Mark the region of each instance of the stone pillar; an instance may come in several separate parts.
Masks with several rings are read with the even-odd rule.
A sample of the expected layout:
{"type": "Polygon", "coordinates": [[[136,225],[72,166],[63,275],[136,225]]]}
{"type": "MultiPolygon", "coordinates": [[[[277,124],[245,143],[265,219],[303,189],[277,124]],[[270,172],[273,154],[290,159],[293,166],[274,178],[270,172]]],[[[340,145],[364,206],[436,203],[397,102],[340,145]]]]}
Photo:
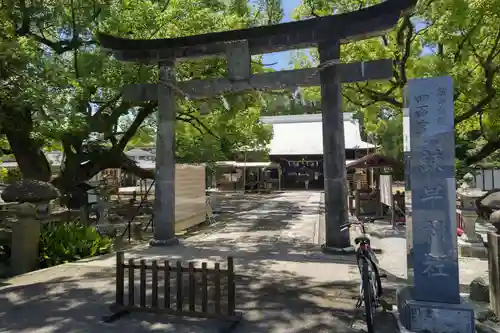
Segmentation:
{"type": "Polygon", "coordinates": [[[16,210],[17,214],[17,221],[12,223],[12,244],[11,248],[10,273],[13,275],[17,275],[27,273],[38,269],[39,257],[40,227],[40,222],[37,217],[37,209],[35,204],[25,203],[19,205],[16,210]]]}
{"type": "Polygon", "coordinates": [[[323,113],[322,120],[324,163],[325,210],[325,239],[324,250],[332,250],[350,247],[350,241],[348,228],[342,232],[340,226],[348,221],[347,202],[347,179],[343,119],[343,113],[341,107],[341,84],[337,66],[327,63],[338,61],[340,57],[340,43],[336,41],[326,41],[318,44],[320,62],[325,66],[320,70],[321,100],[323,113]]]}
{"type": "Polygon", "coordinates": [[[413,246],[412,261],[414,273],[414,287],[406,287],[399,294],[398,304],[401,308],[402,320],[408,330],[416,332],[474,332],[474,312],[470,305],[461,303],[459,282],[456,225],[455,155],[455,145],[452,78],[448,77],[431,78],[410,80],[408,84],[408,99],[410,123],[411,149],[411,169],[410,173],[412,192],[413,246]]]}
{"type": "Polygon", "coordinates": [[[160,64],[160,81],[158,85],[157,135],[156,144],[155,192],[154,211],[154,239],[149,243],[154,246],[161,246],[178,244],[178,240],[175,236],[175,129],[176,125],[175,106],[175,100],[173,88],[176,82],[174,60],[160,64]]]}

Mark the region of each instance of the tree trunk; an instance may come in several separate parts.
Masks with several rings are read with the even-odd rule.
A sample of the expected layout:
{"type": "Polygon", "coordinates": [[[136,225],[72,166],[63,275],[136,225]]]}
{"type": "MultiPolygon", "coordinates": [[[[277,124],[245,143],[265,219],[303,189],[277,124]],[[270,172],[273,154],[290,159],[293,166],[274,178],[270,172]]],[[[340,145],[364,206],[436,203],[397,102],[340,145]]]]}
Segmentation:
{"type": "Polygon", "coordinates": [[[14,119],[3,126],[3,131],[8,141],[12,152],[16,159],[20,171],[24,179],[34,179],[44,181],[50,181],[51,175],[50,165],[39,144],[31,137],[32,127],[32,122],[31,115],[29,110],[23,110],[21,113],[14,110],[3,110],[3,112],[10,112],[14,119]]]}

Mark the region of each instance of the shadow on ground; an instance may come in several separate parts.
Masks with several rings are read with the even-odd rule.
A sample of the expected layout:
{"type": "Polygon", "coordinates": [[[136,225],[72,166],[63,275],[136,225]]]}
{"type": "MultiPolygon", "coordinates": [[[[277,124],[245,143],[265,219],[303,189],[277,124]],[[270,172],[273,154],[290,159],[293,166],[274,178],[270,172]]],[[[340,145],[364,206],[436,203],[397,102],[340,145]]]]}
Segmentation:
{"type": "MultiPolygon", "coordinates": [[[[132,314],[111,324],[102,323],[102,316],[108,314],[108,305],[114,301],[114,274],[110,269],[104,269],[99,272],[85,272],[81,269],[72,277],[56,277],[44,283],[36,283],[0,289],[0,332],[42,332],[65,333],[98,331],[103,332],[129,331],[134,332],[223,332],[228,324],[215,321],[197,320],[181,320],[159,315],[132,314]]],[[[238,275],[236,280],[238,308],[244,312],[244,321],[236,328],[236,332],[293,332],[297,333],[320,332],[356,332],[362,317],[361,310],[355,308],[355,298],[358,292],[358,285],[356,281],[337,281],[321,284],[312,284],[308,279],[282,271],[279,276],[257,276],[238,275]]],[[[384,319],[380,323],[385,332],[394,332],[394,325],[389,316],[380,313],[379,318],[384,319]]],[[[77,264],[72,267],[78,269],[77,264]]]]}
{"type": "MultiPolygon", "coordinates": [[[[363,327],[361,310],[354,308],[359,290],[357,267],[354,256],[332,256],[321,253],[318,245],[301,241],[284,231],[293,231],[297,219],[318,214],[318,204],[300,205],[292,200],[280,200],[272,203],[263,202],[259,210],[237,214],[232,222],[215,225],[211,233],[185,240],[181,245],[167,249],[146,247],[126,252],[128,257],[190,261],[224,262],[227,256],[233,256],[236,264],[236,283],[237,309],[244,312],[244,320],[235,330],[240,333],[283,332],[291,333],[330,332],[359,332],[363,327]]],[[[91,262],[61,266],[46,272],[54,277],[44,283],[38,283],[27,277],[15,281],[16,285],[0,287],[0,331],[5,333],[36,332],[53,333],[100,332],[220,332],[226,328],[228,324],[214,321],[178,321],[171,317],[134,314],[110,324],[101,323],[102,316],[109,314],[108,307],[114,300],[115,283],[113,270],[114,258],[105,257],[91,262]]],[[[382,313],[378,316],[380,332],[396,332],[396,326],[391,316],[382,313]]],[[[394,298],[395,290],[402,281],[396,277],[389,276],[386,294],[392,303],[394,298]]]]}

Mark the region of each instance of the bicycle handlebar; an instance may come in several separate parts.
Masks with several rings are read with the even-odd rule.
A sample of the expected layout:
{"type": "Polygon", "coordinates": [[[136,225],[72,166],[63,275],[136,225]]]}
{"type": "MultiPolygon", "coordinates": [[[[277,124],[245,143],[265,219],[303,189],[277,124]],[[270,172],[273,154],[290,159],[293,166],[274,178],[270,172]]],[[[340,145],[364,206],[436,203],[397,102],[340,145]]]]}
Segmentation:
{"type": "Polygon", "coordinates": [[[351,227],[353,225],[361,225],[364,231],[365,226],[365,222],[372,222],[376,220],[378,218],[376,217],[360,217],[359,216],[358,221],[351,221],[340,226],[341,230],[342,231],[346,229],[351,227]]]}
{"type": "Polygon", "coordinates": [[[349,228],[353,225],[359,225],[364,226],[364,223],[359,221],[353,221],[346,223],[340,226],[341,230],[342,231],[343,231],[349,228]]]}

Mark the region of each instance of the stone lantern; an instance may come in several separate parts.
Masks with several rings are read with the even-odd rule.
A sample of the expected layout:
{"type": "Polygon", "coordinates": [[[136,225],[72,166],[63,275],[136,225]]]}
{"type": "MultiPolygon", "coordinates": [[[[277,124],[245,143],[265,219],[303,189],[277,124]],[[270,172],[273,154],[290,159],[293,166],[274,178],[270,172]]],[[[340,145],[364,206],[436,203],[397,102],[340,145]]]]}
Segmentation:
{"type": "Polygon", "coordinates": [[[36,180],[27,179],[17,181],[7,186],[1,194],[1,197],[4,202],[15,202],[20,203],[23,207],[27,208],[29,204],[34,207],[37,214],[46,214],[50,213],[50,201],[56,199],[61,195],[57,188],[50,183],[36,180]]]}
{"type": "MultiPolygon", "coordinates": [[[[476,202],[488,192],[474,187],[474,182],[475,178],[471,173],[467,173],[463,178],[463,181],[461,185],[457,190],[457,194],[459,214],[457,214],[457,218],[460,216],[462,220],[462,225],[465,236],[458,243],[461,256],[474,257],[485,257],[486,253],[484,246],[483,240],[480,235],[476,233],[476,224],[480,219],[477,213],[477,207],[476,202]]],[[[459,224],[460,220],[456,222],[459,224]]]]}
{"type": "Polygon", "coordinates": [[[34,180],[20,180],[6,187],[0,197],[6,202],[15,202],[19,203],[15,211],[17,219],[12,224],[11,257],[11,274],[16,275],[29,272],[38,268],[39,245],[41,224],[40,217],[47,216],[50,212],[50,201],[58,198],[60,194],[58,190],[50,183],[34,180]]]}

